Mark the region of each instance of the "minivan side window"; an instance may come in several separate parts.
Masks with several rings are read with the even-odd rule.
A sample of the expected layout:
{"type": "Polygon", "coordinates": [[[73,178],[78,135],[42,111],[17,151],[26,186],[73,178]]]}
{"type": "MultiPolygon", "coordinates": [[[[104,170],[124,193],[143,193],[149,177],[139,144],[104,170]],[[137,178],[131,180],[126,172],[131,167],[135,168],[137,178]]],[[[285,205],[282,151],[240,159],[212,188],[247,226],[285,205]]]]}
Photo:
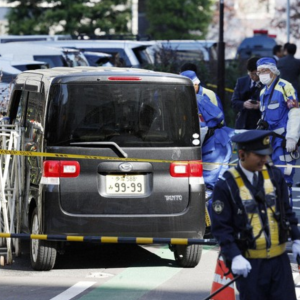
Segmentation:
{"type": "Polygon", "coordinates": [[[15,117],[15,120],[12,115],[12,118],[11,116],[13,122],[23,127],[25,118],[26,108],[28,95],[28,91],[18,91],[20,92],[16,94],[21,96],[18,96],[20,97],[14,99],[14,104],[17,105],[17,109],[15,117]]]}
{"type": "MultiPolygon", "coordinates": [[[[42,101],[43,97],[42,93],[30,92],[28,98],[28,102],[25,121],[24,146],[24,151],[37,152],[43,152],[43,134],[44,130],[42,124],[42,117],[44,114],[44,101],[42,101]]],[[[27,161],[30,166],[30,179],[31,183],[36,184],[39,182],[41,175],[39,171],[41,165],[39,157],[28,156],[27,161]]]]}
{"type": "Polygon", "coordinates": [[[30,92],[29,95],[28,100],[28,104],[26,114],[25,136],[27,138],[34,139],[39,137],[35,136],[43,133],[42,118],[44,114],[44,101],[42,101],[42,93],[30,92]]]}

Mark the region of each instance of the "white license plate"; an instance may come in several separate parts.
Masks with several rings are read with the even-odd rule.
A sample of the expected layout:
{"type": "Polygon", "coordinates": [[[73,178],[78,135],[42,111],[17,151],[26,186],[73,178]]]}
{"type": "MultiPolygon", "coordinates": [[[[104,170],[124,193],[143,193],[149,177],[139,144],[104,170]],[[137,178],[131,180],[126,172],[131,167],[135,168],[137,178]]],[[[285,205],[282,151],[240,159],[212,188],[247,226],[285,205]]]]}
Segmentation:
{"type": "Polygon", "coordinates": [[[144,194],[145,192],[145,176],[143,175],[106,175],[106,193],[108,194],[121,195],[144,194]]]}

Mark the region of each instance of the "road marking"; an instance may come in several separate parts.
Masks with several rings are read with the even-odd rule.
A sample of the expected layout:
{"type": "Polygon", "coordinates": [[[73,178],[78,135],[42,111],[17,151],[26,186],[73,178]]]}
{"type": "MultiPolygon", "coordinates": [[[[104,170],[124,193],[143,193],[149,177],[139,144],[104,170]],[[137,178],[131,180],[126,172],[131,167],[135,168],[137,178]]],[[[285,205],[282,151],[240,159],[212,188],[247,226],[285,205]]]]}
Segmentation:
{"type": "Polygon", "coordinates": [[[73,298],[96,283],[97,282],[84,281],[82,281],[77,283],[65,291],[55,297],[50,299],[51,300],[69,300],[73,298]]]}
{"type": "MultiPolygon", "coordinates": [[[[128,268],[100,286],[96,288],[87,294],[82,296],[79,300],[105,300],[109,299],[114,300],[120,299],[135,300],[140,299],[143,295],[159,286],[171,278],[183,269],[179,267],[177,268],[168,266],[166,262],[166,265],[161,267],[145,266],[133,266],[128,268]]],[[[174,260],[174,255],[167,247],[162,248],[155,252],[156,255],[164,259],[174,260]]],[[[202,259],[204,254],[208,253],[213,247],[210,248],[206,247],[202,249],[202,259]]]]}
{"type": "MultiPolygon", "coordinates": [[[[297,299],[300,299],[300,287],[299,283],[295,286],[295,290],[297,299]]],[[[294,281],[299,275],[299,272],[293,272],[293,277],[294,281]]]]}

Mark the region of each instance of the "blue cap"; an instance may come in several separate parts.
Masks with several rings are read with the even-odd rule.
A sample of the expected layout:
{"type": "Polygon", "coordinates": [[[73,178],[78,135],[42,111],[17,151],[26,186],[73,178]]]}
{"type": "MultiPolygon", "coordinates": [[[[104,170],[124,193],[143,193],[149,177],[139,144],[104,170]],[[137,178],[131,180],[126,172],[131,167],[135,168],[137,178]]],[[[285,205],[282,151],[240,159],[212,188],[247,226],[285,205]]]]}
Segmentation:
{"type": "Polygon", "coordinates": [[[274,59],[270,57],[262,57],[264,58],[260,58],[257,62],[256,65],[258,66],[256,67],[262,66],[266,67],[268,66],[272,66],[276,67],[276,63],[275,59],[274,59]]]}
{"type": "Polygon", "coordinates": [[[190,70],[186,70],[188,71],[185,71],[179,74],[186,77],[187,77],[192,80],[193,84],[200,84],[200,81],[195,72],[190,70]]]}
{"type": "Polygon", "coordinates": [[[273,150],[270,143],[270,138],[273,134],[273,132],[272,131],[262,130],[248,130],[244,132],[236,135],[231,138],[232,142],[234,142],[237,144],[238,148],[247,151],[253,152],[257,154],[264,155],[268,155],[272,154],[273,150]]]}

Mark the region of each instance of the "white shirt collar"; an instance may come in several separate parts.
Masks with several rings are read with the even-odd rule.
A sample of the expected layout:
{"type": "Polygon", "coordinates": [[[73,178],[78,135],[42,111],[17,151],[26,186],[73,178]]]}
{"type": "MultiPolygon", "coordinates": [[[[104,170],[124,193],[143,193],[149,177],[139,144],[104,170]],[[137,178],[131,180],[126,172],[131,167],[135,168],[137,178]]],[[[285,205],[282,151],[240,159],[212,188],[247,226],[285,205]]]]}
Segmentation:
{"type": "MultiPolygon", "coordinates": [[[[242,166],[240,162],[239,161],[239,165],[245,175],[250,183],[253,184],[253,176],[254,172],[252,172],[248,170],[247,170],[243,167],[242,166]]],[[[255,172],[257,176],[258,176],[258,172],[255,172]]]]}

